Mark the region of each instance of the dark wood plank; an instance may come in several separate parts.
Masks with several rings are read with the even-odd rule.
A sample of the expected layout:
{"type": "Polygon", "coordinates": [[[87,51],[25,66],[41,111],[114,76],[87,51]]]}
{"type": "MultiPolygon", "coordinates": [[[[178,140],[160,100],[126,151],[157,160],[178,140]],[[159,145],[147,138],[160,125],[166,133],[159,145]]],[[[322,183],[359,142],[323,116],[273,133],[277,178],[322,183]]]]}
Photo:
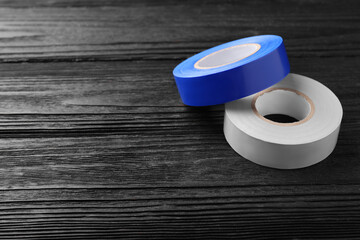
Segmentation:
{"type": "Polygon", "coordinates": [[[360,120],[359,109],[360,37],[359,33],[360,9],[357,1],[349,1],[345,4],[339,1],[243,1],[238,3],[231,1],[70,1],[64,0],[42,1],[0,1],[0,174],[0,239],[102,239],[106,238],[201,239],[328,239],[333,238],[360,239],[360,177],[359,148],[360,120]],[[284,171],[260,167],[238,156],[227,144],[222,133],[223,106],[196,108],[184,106],[180,101],[171,71],[180,61],[199,51],[224,42],[255,34],[278,34],[284,37],[293,72],[312,77],[332,89],[343,104],[344,117],[337,147],[328,159],[312,167],[293,171],[284,171]]]}
{"type": "Polygon", "coordinates": [[[0,1],[0,16],[1,28],[0,43],[1,47],[0,60],[4,62],[43,61],[79,61],[161,59],[183,59],[200,51],[227,41],[260,34],[277,34],[284,37],[288,51],[291,56],[305,57],[316,56],[328,57],[333,56],[359,56],[359,40],[360,20],[358,0],[349,1],[345,4],[340,1],[278,1],[265,2],[251,0],[238,2],[228,1],[150,1],[66,1],[62,0],[48,1],[19,1],[0,1]]]}
{"type": "Polygon", "coordinates": [[[351,239],[356,238],[360,232],[359,225],[359,194],[353,194],[359,190],[359,185],[329,185],[327,186],[276,186],[220,187],[120,188],[94,188],[86,189],[82,188],[17,190],[5,191],[0,192],[2,198],[0,234],[1,238],[29,238],[44,239],[87,238],[91,239],[106,238],[123,238],[135,239],[147,237],[159,239],[178,239],[191,238],[195,239],[214,238],[246,238],[267,239],[271,237],[277,239],[302,238],[317,238],[326,237],[351,239]]]}

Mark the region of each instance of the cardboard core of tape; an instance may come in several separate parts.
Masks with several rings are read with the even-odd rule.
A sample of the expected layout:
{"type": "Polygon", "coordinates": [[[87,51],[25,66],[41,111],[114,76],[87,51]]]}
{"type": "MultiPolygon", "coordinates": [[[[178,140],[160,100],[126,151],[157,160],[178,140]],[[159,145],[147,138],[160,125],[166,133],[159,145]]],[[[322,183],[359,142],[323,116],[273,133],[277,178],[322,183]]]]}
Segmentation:
{"type": "Polygon", "coordinates": [[[223,66],[239,61],[252,55],[258,51],[261,47],[261,45],[256,43],[250,43],[246,44],[243,44],[237,45],[223,49],[220,50],[212,53],[204,57],[197,61],[194,65],[195,68],[200,69],[210,69],[219,67],[223,66]]]}
{"type": "Polygon", "coordinates": [[[251,105],[254,112],[259,118],[269,123],[281,126],[291,126],[298,125],[302,124],[312,118],[315,110],[314,103],[308,96],[301,92],[293,89],[287,88],[270,88],[256,94],[253,99],[251,105]],[[282,123],[273,121],[263,117],[269,114],[281,114],[291,116],[299,121],[288,123],[282,123]]]}

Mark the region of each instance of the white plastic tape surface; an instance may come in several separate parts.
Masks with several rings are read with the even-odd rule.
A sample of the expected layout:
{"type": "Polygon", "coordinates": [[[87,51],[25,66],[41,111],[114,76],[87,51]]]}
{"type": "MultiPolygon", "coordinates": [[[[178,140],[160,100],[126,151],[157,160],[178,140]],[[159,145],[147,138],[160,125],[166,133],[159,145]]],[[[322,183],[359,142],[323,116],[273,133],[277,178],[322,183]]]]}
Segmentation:
{"type": "Polygon", "coordinates": [[[290,74],[280,82],[265,90],[242,99],[227,103],[225,106],[224,129],[225,138],[233,149],[239,154],[245,158],[260,165],[281,169],[292,169],[306,167],[317,163],[326,158],[333,150],[336,144],[342,118],[343,112],[341,104],[337,97],[326,87],[320,83],[310,78],[295,74],[290,74]],[[281,114],[288,115],[300,121],[290,123],[281,123],[272,121],[264,117],[270,114],[281,114]]]}

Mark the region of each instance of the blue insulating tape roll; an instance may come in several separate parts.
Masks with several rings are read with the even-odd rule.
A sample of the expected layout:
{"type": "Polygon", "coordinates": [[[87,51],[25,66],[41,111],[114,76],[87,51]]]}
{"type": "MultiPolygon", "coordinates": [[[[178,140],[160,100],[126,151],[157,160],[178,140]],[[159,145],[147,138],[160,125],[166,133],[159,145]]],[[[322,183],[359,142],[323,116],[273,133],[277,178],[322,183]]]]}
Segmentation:
{"type": "Polygon", "coordinates": [[[173,72],[180,95],[184,104],[192,106],[204,106],[220,104],[248,96],[265,89],[275,84],[283,79],[289,73],[290,68],[282,38],[274,35],[262,35],[237,40],[220,45],[204,51],[189,58],[178,65],[173,72]],[[242,59],[236,60],[237,57],[242,59]],[[246,47],[248,49],[243,51],[246,47]]]}

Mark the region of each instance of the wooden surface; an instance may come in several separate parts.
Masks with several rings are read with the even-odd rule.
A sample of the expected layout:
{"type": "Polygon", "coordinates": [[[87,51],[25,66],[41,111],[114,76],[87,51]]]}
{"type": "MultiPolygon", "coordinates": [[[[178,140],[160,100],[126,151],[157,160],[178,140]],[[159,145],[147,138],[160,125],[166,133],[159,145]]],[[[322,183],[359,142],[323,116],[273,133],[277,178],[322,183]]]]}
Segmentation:
{"type": "Polygon", "coordinates": [[[232,1],[122,1],[18,0],[0,2],[0,239],[186,239],[331,239],[360,239],[360,156],[359,152],[360,116],[359,112],[360,34],[360,1],[265,1],[251,0],[238,2],[232,1]],[[237,155],[226,142],[222,132],[223,106],[199,108],[186,107],[181,103],[172,75],[172,69],[185,58],[215,45],[248,36],[262,34],[275,34],[283,36],[293,72],[311,77],[326,85],[339,97],[344,109],[344,117],[337,147],[331,156],[317,165],[300,170],[282,171],[258,166],[237,155]]]}

